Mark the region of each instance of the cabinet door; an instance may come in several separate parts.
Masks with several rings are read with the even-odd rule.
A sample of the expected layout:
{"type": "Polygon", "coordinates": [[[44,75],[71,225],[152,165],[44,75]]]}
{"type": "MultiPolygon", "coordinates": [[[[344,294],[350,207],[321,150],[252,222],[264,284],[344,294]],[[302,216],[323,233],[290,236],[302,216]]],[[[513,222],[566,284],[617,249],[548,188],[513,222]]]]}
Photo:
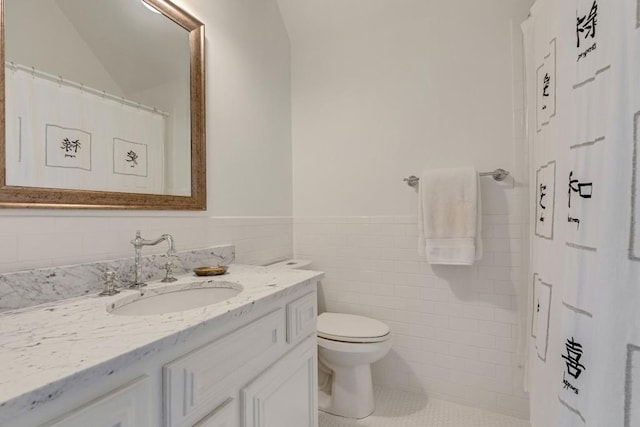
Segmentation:
{"type": "Polygon", "coordinates": [[[285,319],[283,310],[279,309],[223,337],[169,363],[163,368],[164,382],[164,393],[165,427],[185,427],[190,426],[231,397],[236,395],[240,386],[248,379],[253,377],[255,373],[242,378],[243,372],[259,372],[275,360],[285,347],[285,319]]]}
{"type": "Polygon", "coordinates": [[[147,378],[144,376],[97,399],[46,425],[52,427],[139,427],[150,426],[148,403],[148,399],[150,395],[147,378]]]}
{"type": "Polygon", "coordinates": [[[316,341],[314,336],[310,336],[299,345],[241,390],[241,414],[243,427],[317,427],[317,378],[316,341]]]}

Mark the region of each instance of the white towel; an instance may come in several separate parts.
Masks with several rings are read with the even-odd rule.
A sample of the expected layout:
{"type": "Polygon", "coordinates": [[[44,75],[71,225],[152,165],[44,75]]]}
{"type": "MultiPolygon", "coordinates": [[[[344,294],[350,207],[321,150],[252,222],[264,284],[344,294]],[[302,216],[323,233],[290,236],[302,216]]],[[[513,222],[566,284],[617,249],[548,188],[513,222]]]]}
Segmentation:
{"type": "Polygon", "coordinates": [[[459,168],[457,169],[441,169],[425,171],[421,176],[419,188],[418,217],[419,239],[419,255],[426,255],[427,261],[432,264],[471,265],[482,257],[481,226],[481,207],[479,187],[479,176],[474,168],[459,168]]]}

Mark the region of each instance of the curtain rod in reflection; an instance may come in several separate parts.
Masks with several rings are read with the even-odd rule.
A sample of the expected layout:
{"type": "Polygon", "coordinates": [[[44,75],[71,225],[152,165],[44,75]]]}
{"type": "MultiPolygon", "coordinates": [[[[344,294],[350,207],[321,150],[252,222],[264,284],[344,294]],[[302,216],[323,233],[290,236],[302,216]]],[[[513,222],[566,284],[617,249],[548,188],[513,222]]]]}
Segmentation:
{"type": "Polygon", "coordinates": [[[130,100],[108,93],[105,91],[92,88],[84,85],[84,84],[65,79],[60,76],[56,76],[37,69],[12,62],[5,62],[5,66],[13,71],[18,70],[31,74],[33,76],[45,79],[62,85],[63,84],[101,97],[107,99],[118,102],[125,105],[142,110],[159,114],[165,117],[169,117],[168,113],[153,107],[147,106],[135,101],[130,100]]]}

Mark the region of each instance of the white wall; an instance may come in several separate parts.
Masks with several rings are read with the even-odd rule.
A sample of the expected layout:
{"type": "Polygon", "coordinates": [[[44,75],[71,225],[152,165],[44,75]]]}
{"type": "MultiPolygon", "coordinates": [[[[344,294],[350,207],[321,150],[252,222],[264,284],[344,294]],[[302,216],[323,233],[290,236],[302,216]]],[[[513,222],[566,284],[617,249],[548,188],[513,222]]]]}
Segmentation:
{"type": "Polygon", "coordinates": [[[421,172],[424,168],[471,165],[481,170],[513,169],[511,82],[511,47],[510,24],[512,17],[522,15],[529,1],[488,0],[484,1],[385,0],[315,1],[278,0],[292,40],[294,167],[294,212],[296,216],[369,215],[401,215],[415,212],[415,197],[402,183],[403,177],[421,172]]]}
{"type": "MultiPolygon", "coordinates": [[[[9,209],[0,211],[0,271],[13,271],[134,255],[129,241],[134,237],[136,229],[141,229],[144,237],[151,238],[163,233],[173,233],[179,250],[223,243],[236,243],[240,262],[262,263],[292,255],[291,209],[291,162],[289,48],[287,35],[274,0],[182,0],[176,2],[205,23],[206,44],[207,114],[207,164],[208,208],[207,212],[141,212],[9,209]]],[[[152,248],[147,252],[162,251],[166,248],[152,248]]]]}
{"type": "Polygon", "coordinates": [[[312,268],[324,271],[327,276],[320,282],[319,301],[321,311],[352,313],[380,319],[389,325],[392,331],[392,350],[384,359],[374,365],[374,384],[425,394],[430,397],[454,401],[524,418],[528,417],[528,398],[521,388],[522,369],[517,366],[516,349],[518,336],[517,293],[522,284],[519,280],[521,263],[520,218],[508,214],[508,202],[499,203],[503,213],[485,213],[483,217],[485,254],[482,261],[474,267],[442,266],[432,267],[416,254],[417,231],[416,218],[411,216],[294,218],[295,257],[313,260],[312,268]]]}
{"type": "Polygon", "coordinates": [[[320,303],[323,310],[362,314],[385,320],[393,331],[393,348],[389,355],[374,366],[374,383],[417,392],[527,418],[529,400],[520,387],[522,373],[517,361],[519,291],[525,289],[521,276],[524,219],[522,215],[521,182],[526,173],[518,146],[524,143],[520,22],[525,18],[529,0],[511,1],[351,0],[278,0],[292,41],[293,116],[294,232],[296,257],[313,259],[313,267],[327,272],[320,286],[320,303]],[[417,255],[416,193],[402,182],[402,178],[429,168],[471,165],[484,172],[500,167],[510,170],[513,176],[505,184],[482,178],[484,258],[474,267],[432,267],[417,255]]]}
{"type": "Polygon", "coordinates": [[[292,207],[291,136],[291,92],[289,39],[275,0],[250,0],[232,1],[190,0],[191,9],[198,16],[206,16],[208,39],[208,72],[207,133],[216,142],[207,153],[209,169],[209,210],[216,215],[291,215],[292,207]]]}

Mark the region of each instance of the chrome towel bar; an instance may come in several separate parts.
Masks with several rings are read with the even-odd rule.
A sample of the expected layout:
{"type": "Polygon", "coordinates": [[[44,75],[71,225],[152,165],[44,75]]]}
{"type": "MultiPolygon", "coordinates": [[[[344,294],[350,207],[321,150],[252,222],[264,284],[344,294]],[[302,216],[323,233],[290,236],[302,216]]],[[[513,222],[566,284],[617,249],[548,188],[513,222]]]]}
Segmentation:
{"type": "MultiPolygon", "coordinates": [[[[501,168],[500,168],[490,172],[483,172],[479,173],[479,176],[492,176],[495,181],[502,181],[511,173],[501,168]]],[[[403,179],[403,181],[407,183],[410,187],[416,188],[418,186],[420,178],[417,177],[413,175],[403,179]]]]}

